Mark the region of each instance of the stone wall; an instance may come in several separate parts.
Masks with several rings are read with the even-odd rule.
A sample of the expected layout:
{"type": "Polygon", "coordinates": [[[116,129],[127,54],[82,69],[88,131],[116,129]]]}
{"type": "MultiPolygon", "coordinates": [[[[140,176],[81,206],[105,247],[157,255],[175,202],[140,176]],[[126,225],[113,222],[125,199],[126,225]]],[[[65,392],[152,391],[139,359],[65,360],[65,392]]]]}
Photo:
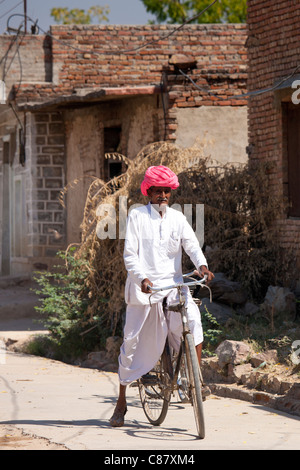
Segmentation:
{"type": "Polygon", "coordinates": [[[65,182],[65,147],[64,126],[61,113],[56,112],[31,114],[31,186],[28,191],[32,199],[31,230],[32,256],[36,258],[45,258],[53,256],[65,244],[65,216],[63,207],[59,201],[60,191],[64,188],[65,182]]]}

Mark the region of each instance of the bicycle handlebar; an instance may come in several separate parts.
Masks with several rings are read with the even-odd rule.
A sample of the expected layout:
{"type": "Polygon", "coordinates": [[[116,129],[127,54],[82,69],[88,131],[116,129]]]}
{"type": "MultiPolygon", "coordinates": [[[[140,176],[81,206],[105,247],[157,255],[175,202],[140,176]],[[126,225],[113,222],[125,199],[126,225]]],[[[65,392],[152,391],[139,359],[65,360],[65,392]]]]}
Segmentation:
{"type": "MultiPolygon", "coordinates": [[[[148,286],[149,290],[153,291],[154,292],[158,292],[175,288],[186,286],[190,287],[191,286],[197,286],[199,285],[203,287],[208,287],[202,284],[207,280],[207,275],[203,275],[205,276],[202,279],[198,280],[194,279],[193,282],[181,283],[174,284],[169,286],[161,287],[156,288],[149,285],[148,286]]],[[[194,270],[193,272],[189,273],[183,275],[183,277],[190,277],[194,274],[194,270]]]]}

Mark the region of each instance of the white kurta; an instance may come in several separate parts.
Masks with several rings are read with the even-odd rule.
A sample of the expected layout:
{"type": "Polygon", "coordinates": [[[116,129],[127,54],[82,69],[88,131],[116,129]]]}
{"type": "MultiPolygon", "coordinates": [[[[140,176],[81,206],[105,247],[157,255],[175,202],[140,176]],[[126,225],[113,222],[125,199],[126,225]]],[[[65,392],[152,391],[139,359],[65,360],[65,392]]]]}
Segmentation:
{"type": "MultiPolygon", "coordinates": [[[[163,217],[149,204],[145,206],[133,209],[128,216],[124,253],[124,260],[128,275],[125,288],[125,299],[127,304],[126,319],[124,330],[124,339],[119,358],[119,377],[121,385],[127,385],[152,369],[162,353],[167,335],[177,343],[181,330],[181,322],[179,314],[171,313],[166,319],[162,310],[161,300],[167,295],[172,296],[173,292],[167,291],[151,295],[151,307],[149,303],[149,294],[141,293],[141,282],[146,278],[153,282],[153,287],[160,287],[182,282],[182,246],[198,270],[201,265],[208,265],[193,230],[182,213],[167,206],[163,217]]],[[[188,290],[186,295],[189,324],[195,338],[195,345],[203,342],[203,335],[199,310],[188,290]]]]}

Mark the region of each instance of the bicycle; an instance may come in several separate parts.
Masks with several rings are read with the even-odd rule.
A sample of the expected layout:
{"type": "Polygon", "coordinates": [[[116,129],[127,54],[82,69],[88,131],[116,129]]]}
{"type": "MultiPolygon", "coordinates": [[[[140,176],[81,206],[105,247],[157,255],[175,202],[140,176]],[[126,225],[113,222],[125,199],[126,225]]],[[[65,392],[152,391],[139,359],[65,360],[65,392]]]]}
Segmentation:
{"type": "Polygon", "coordinates": [[[161,288],[150,287],[153,293],[177,288],[179,303],[172,304],[167,307],[165,302],[163,303],[164,311],[168,310],[171,312],[180,312],[182,323],[182,332],[179,350],[174,358],[167,338],[164,350],[159,361],[151,371],[137,381],[141,401],[144,412],[150,423],[154,425],[160,425],[165,420],[172,394],[177,390],[182,391],[183,395],[188,396],[193,406],[198,436],[202,439],[205,437],[205,428],[202,395],[203,380],[194,342],[193,336],[189,328],[185,304],[184,287],[192,288],[198,286],[210,288],[204,284],[207,278],[206,276],[199,280],[192,278],[194,272],[186,274],[182,277],[194,279],[192,282],[181,283],[161,288]],[[182,380],[177,380],[179,376],[182,380]]]}

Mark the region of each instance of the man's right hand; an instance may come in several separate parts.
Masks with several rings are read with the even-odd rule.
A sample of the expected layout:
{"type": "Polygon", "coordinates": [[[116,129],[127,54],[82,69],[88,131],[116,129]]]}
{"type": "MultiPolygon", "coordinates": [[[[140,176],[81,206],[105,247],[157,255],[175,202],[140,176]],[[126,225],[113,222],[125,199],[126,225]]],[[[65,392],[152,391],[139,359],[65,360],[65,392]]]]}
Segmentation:
{"type": "Polygon", "coordinates": [[[143,293],[151,294],[150,293],[152,292],[150,287],[154,285],[153,284],[148,278],[146,278],[142,281],[141,285],[141,289],[143,293]]]}

